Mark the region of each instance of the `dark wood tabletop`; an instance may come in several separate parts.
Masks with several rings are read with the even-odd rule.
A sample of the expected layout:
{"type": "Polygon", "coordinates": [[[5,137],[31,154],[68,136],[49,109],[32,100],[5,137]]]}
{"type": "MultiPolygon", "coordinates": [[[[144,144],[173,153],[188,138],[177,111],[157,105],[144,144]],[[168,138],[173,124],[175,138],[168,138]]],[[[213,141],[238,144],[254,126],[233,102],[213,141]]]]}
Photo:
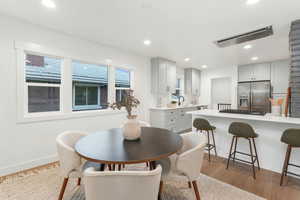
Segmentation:
{"type": "Polygon", "coordinates": [[[91,134],[82,138],[76,143],[75,147],[76,151],[79,155],[87,160],[104,164],[128,164],[148,162],[155,161],[169,156],[177,152],[181,149],[182,145],[182,138],[177,134],[165,129],[156,128],[152,127],[142,127],[141,134],[141,138],[136,141],[128,141],[123,138],[122,129],[113,129],[99,132],[91,134]]]}

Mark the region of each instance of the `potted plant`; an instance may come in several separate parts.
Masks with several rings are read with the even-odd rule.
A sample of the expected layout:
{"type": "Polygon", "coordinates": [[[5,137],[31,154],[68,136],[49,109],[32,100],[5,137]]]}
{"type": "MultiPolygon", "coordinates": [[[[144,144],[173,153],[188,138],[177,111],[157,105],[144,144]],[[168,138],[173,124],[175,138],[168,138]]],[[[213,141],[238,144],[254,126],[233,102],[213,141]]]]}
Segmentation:
{"type": "Polygon", "coordinates": [[[136,98],[133,95],[133,90],[127,90],[121,101],[110,104],[110,107],[115,110],[116,109],[121,110],[123,106],[126,109],[127,113],[127,119],[128,119],[122,127],[123,131],[123,135],[125,139],[130,140],[136,140],[140,138],[141,134],[141,126],[138,120],[137,119],[137,115],[133,115],[132,112],[133,108],[137,108],[140,103],[140,101],[136,98]]]}

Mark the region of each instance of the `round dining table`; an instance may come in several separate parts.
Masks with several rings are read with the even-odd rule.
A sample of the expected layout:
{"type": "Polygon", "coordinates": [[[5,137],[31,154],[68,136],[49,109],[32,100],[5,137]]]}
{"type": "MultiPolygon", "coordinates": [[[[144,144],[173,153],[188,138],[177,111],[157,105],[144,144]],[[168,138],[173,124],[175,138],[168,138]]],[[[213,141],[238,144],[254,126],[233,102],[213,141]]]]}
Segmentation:
{"type": "Polygon", "coordinates": [[[96,132],[83,137],[75,144],[75,151],[84,159],[101,164],[101,170],[104,170],[105,165],[120,165],[142,163],[150,163],[150,168],[155,169],[155,161],[165,158],[177,152],[181,149],[183,144],[182,139],[179,135],[169,130],[151,127],[141,127],[141,135],[140,139],[133,141],[126,140],[123,136],[122,129],[119,128],[96,132]]]}

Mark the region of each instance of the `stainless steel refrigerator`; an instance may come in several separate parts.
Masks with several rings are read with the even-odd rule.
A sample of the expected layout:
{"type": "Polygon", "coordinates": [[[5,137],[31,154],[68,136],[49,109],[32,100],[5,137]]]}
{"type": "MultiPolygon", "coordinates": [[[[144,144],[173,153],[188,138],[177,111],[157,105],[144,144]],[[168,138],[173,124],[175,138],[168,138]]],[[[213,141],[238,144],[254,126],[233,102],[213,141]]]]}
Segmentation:
{"type": "Polygon", "coordinates": [[[256,81],[254,82],[239,82],[238,85],[238,109],[243,110],[247,110],[251,112],[258,112],[269,113],[271,110],[271,104],[269,100],[271,96],[271,85],[270,81],[256,81]]]}

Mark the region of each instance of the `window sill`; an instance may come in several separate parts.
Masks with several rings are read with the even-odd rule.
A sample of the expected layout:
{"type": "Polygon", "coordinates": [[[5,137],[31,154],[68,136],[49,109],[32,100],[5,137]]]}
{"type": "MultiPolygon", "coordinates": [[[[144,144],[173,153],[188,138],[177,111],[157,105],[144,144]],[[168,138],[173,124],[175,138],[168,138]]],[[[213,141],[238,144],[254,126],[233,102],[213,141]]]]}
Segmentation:
{"type": "Polygon", "coordinates": [[[118,110],[107,109],[103,110],[96,110],[76,111],[72,111],[71,113],[55,112],[36,113],[32,114],[28,114],[20,117],[17,121],[18,124],[30,123],[46,121],[65,120],[69,119],[78,118],[84,118],[95,117],[105,115],[115,115],[126,114],[126,110],[118,110]]]}

